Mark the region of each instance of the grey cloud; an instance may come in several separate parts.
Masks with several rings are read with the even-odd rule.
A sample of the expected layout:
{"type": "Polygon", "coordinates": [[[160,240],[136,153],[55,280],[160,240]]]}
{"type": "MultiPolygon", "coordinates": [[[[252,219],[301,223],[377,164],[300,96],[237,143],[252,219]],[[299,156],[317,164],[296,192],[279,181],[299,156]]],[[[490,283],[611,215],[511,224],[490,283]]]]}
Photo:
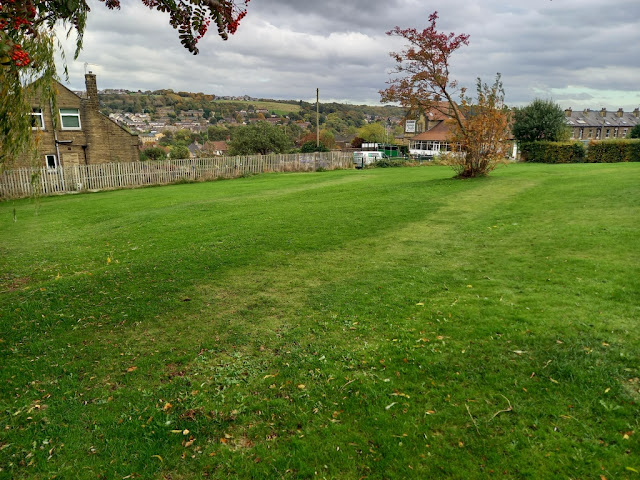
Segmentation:
{"type": "MultiPolygon", "coordinates": [[[[248,94],[261,97],[311,99],[317,86],[326,98],[350,100],[354,103],[377,102],[393,65],[388,53],[402,49],[401,40],[384,35],[393,26],[424,28],[430,11],[439,10],[438,26],[442,31],[470,34],[470,45],[459,50],[452,58],[452,71],[462,86],[473,87],[478,76],[489,82],[497,72],[502,72],[509,104],[526,104],[541,94],[554,95],[557,102],[587,102],[624,101],[624,108],[636,108],[639,98],[640,58],[635,50],[640,42],[640,1],[622,0],[613,8],[600,0],[474,0],[423,1],[419,0],[325,0],[253,0],[238,33],[224,43],[211,31],[200,44],[201,54],[195,58],[180,46],[176,32],[168,25],[165,15],[150,11],[137,0],[124,3],[122,11],[111,12],[95,0],[92,5],[83,52],[79,61],[70,63],[72,86],[82,88],[82,62],[97,64],[99,86],[138,89],[170,88],[228,95],[248,94]]],[[[573,104],[575,108],[597,107],[590,104],[573,104]]]]}

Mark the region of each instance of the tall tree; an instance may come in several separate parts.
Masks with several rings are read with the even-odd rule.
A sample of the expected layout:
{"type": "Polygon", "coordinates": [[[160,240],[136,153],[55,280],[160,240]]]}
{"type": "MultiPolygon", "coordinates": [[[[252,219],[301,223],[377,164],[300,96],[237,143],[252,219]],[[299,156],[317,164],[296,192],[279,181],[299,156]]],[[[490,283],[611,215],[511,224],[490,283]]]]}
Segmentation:
{"type": "Polygon", "coordinates": [[[459,87],[458,82],[450,77],[450,59],[454,52],[464,45],[469,45],[469,35],[439,32],[436,27],[437,11],[428,16],[429,25],[422,31],[412,28],[403,29],[397,26],[386,34],[403,38],[409,43],[404,51],[390,53],[396,62],[395,77],[388,82],[389,88],[380,91],[382,102],[398,102],[412,114],[425,113],[436,111],[450,118],[453,126],[451,141],[459,145],[457,166],[453,166],[459,177],[472,177],[486,175],[500,158],[495,157],[502,151],[498,144],[506,140],[504,133],[497,129],[487,129],[483,127],[483,119],[487,114],[496,119],[496,126],[506,122],[506,113],[502,108],[504,96],[499,74],[493,87],[484,87],[479,80],[478,97],[478,107],[473,120],[465,118],[454,99],[459,94],[463,104],[469,105],[470,99],[465,96],[466,89],[459,87]],[[474,146],[476,141],[480,141],[485,147],[476,150],[474,146]]]}
{"type": "Polygon", "coordinates": [[[243,155],[258,154],[265,155],[271,153],[283,153],[287,151],[291,145],[290,139],[286,135],[282,129],[265,121],[261,121],[243,127],[239,127],[235,130],[233,138],[229,145],[229,153],[232,155],[243,155]]]}
{"type": "MultiPolygon", "coordinates": [[[[76,42],[75,59],[81,51],[87,16],[90,10],[87,0],[0,0],[0,168],[35,141],[32,134],[29,98],[37,95],[43,101],[55,101],[53,81],[57,76],[54,58],[57,47],[54,29],[57,24],[62,24],[69,34],[76,31],[76,42]]],[[[180,41],[184,47],[194,54],[198,53],[197,43],[206,33],[212,20],[217,27],[218,35],[224,39],[237,30],[240,21],[246,14],[246,6],[250,0],[139,0],[150,9],[169,14],[169,21],[172,27],[177,30],[180,41]]],[[[100,0],[108,9],[120,9],[120,0],[100,0]]]]}
{"type": "Polygon", "coordinates": [[[376,122],[367,124],[359,128],[357,132],[357,136],[363,139],[364,142],[384,143],[386,138],[385,131],[385,127],[380,123],[376,122]]]}
{"type": "Polygon", "coordinates": [[[435,110],[449,117],[452,109],[456,122],[462,126],[462,119],[455,105],[454,97],[458,95],[458,82],[450,78],[450,56],[461,47],[469,44],[469,35],[465,34],[456,35],[452,32],[448,34],[438,31],[436,27],[437,11],[428,16],[429,26],[420,32],[414,28],[403,29],[397,26],[392,30],[387,32],[387,35],[401,37],[409,43],[406,49],[400,52],[391,52],[391,56],[396,62],[396,68],[393,73],[399,75],[387,82],[390,86],[381,92],[381,102],[398,102],[408,110],[408,114],[418,114],[435,110]]]}
{"type": "Polygon", "coordinates": [[[512,129],[515,139],[521,142],[542,141],[555,141],[568,140],[570,133],[565,122],[565,114],[561,107],[557,104],[550,100],[535,99],[532,103],[521,109],[515,111],[512,129]]]}

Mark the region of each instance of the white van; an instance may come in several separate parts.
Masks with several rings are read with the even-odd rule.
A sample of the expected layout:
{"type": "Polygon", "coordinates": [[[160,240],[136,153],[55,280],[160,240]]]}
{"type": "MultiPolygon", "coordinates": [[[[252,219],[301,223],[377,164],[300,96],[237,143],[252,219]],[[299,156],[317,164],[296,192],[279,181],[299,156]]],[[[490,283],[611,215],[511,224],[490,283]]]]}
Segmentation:
{"type": "Polygon", "coordinates": [[[383,152],[375,151],[358,151],[353,153],[353,162],[356,168],[362,168],[367,165],[369,165],[377,161],[387,157],[383,152]]]}

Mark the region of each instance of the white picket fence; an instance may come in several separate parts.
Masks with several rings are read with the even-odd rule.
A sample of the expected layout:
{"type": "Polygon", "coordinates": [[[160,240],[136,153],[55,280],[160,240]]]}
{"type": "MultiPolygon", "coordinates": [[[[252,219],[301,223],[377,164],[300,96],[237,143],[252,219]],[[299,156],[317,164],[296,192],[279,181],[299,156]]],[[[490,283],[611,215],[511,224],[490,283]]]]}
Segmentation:
{"type": "Polygon", "coordinates": [[[87,165],[60,167],[55,169],[41,168],[22,168],[0,172],[0,198],[20,198],[35,195],[47,195],[76,192],[106,190],[142,186],[170,184],[184,180],[188,181],[209,180],[224,178],[232,178],[267,172],[306,172],[321,169],[330,170],[344,168],[353,168],[352,153],[343,152],[323,152],[302,154],[285,154],[204,158],[87,165]]]}

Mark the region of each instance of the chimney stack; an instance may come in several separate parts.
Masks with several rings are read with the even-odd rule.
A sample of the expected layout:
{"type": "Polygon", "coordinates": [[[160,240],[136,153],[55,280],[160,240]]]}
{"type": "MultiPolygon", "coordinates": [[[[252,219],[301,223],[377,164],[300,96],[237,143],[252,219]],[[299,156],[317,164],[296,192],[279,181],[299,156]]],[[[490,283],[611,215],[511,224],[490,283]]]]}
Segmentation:
{"type": "Polygon", "coordinates": [[[607,112],[606,108],[603,107],[601,110],[600,115],[602,117],[606,117],[607,112]]]}
{"type": "Polygon", "coordinates": [[[97,109],[99,108],[99,102],[97,84],[96,79],[96,75],[89,71],[89,73],[85,75],[85,81],[87,96],[87,105],[88,105],[97,109]]]}
{"type": "Polygon", "coordinates": [[[624,114],[624,112],[622,108],[619,108],[616,114],[618,116],[616,117],[622,118],[624,114]]]}
{"type": "Polygon", "coordinates": [[[567,117],[571,117],[572,111],[573,110],[569,107],[570,108],[565,109],[565,116],[567,117]]]}
{"type": "Polygon", "coordinates": [[[635,108],[633,112],[633,114],[636,118],[640,117],[640,110],[639,108],[635,108]]]}

